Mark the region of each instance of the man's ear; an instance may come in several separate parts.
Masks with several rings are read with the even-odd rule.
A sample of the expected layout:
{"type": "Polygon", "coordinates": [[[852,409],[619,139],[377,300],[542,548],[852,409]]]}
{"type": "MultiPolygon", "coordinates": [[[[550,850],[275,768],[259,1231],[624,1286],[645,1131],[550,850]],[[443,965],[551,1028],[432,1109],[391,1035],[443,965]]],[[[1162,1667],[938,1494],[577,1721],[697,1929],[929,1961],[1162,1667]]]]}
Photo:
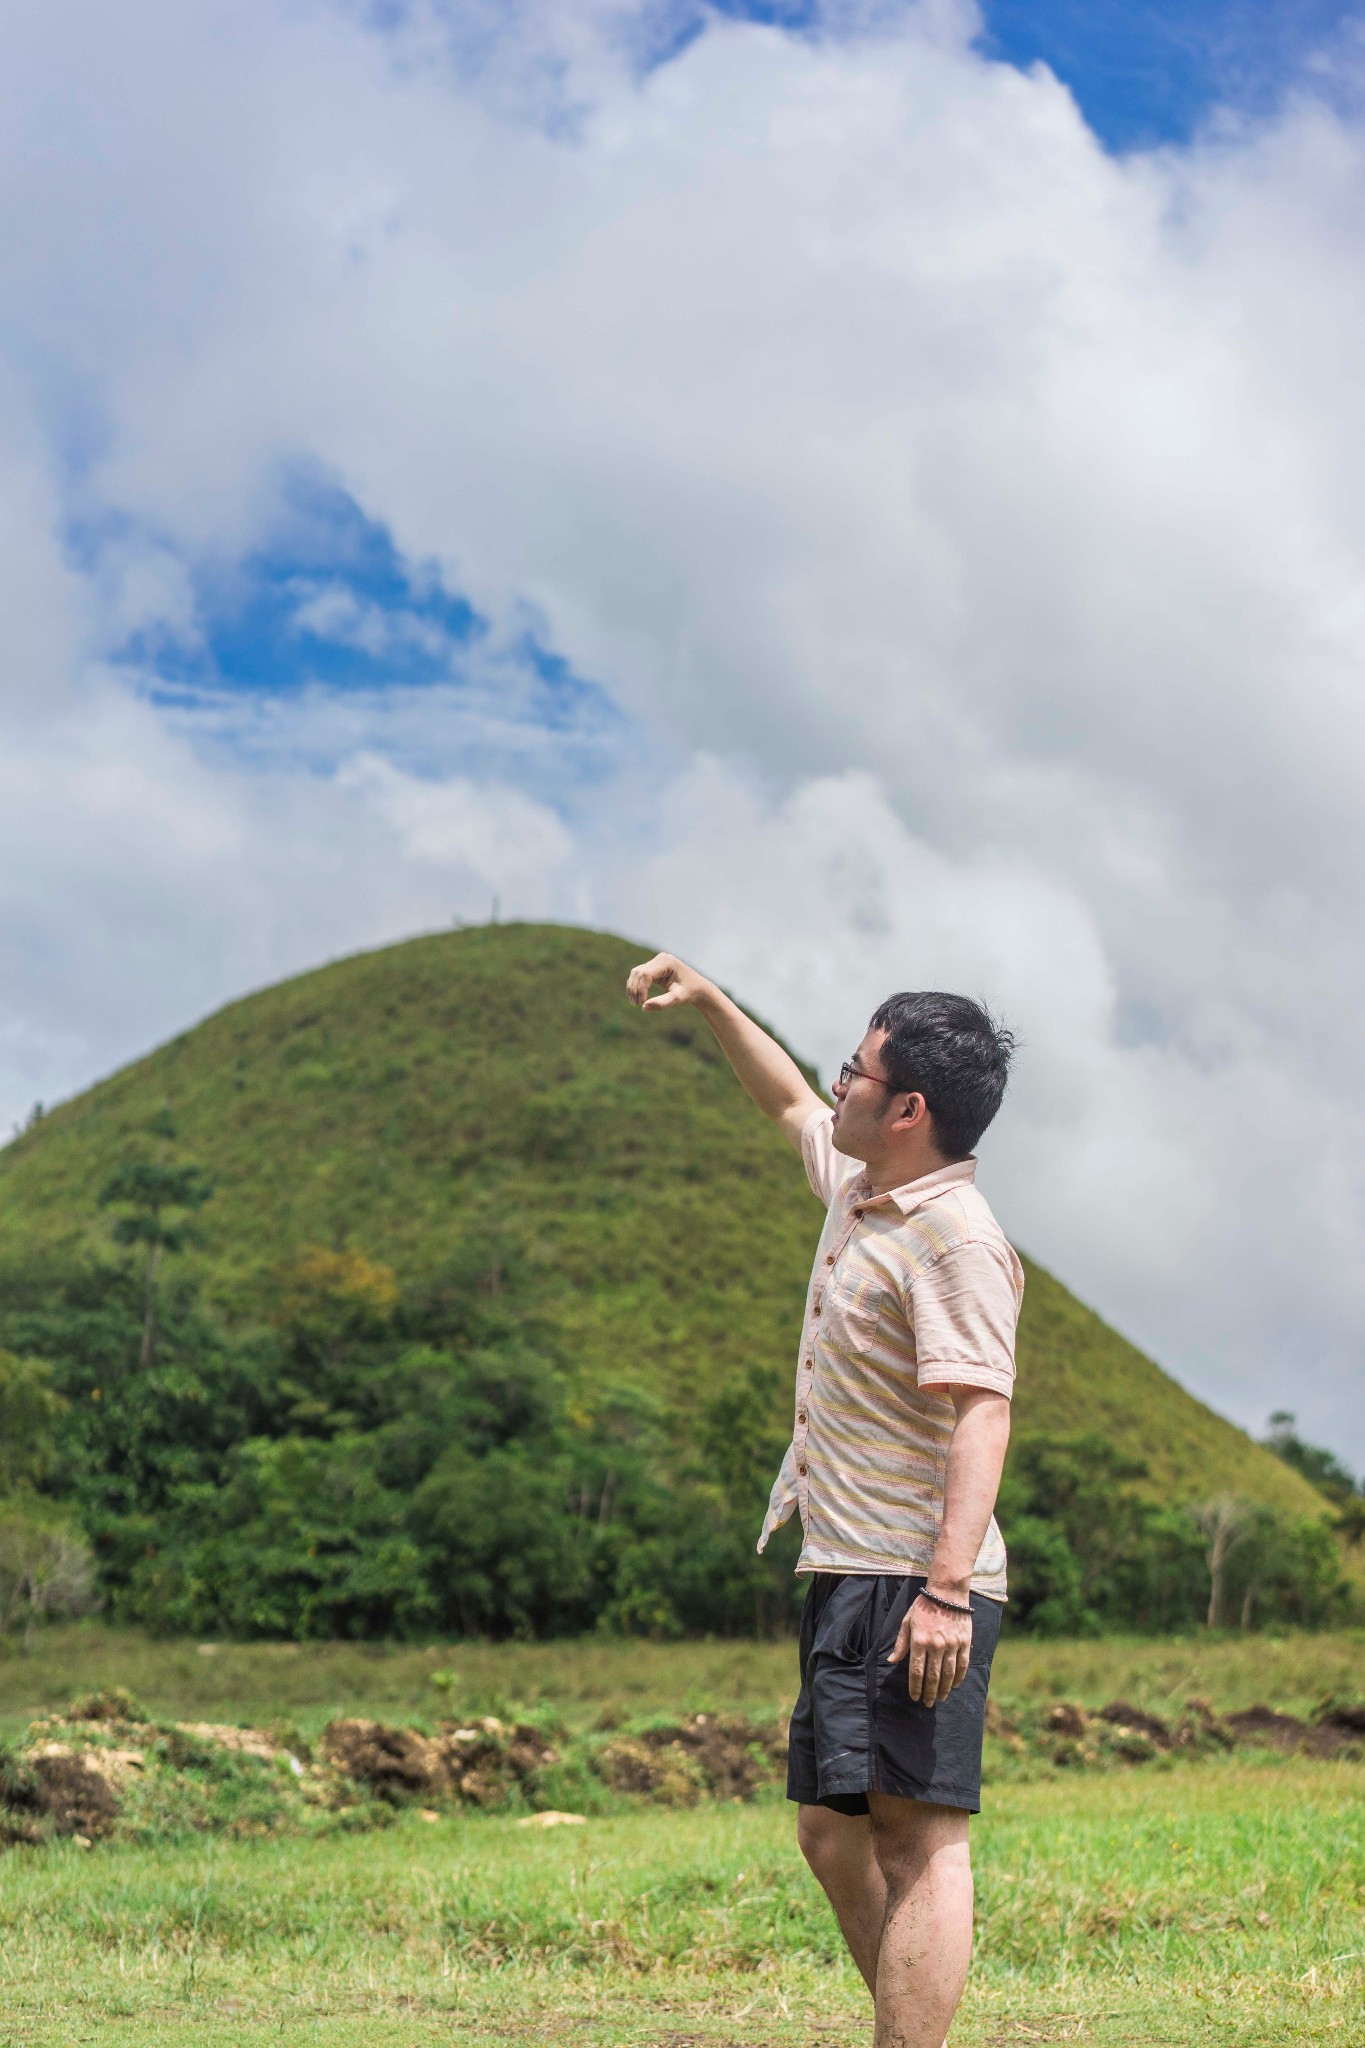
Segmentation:
{"type": "Polygon", "coordinates": [[[919,1092],[910,1092],[903,1108],[894,1120],[893,1128],[918,1128],[928,1119],[929,1115],[925,1098],[919,1092]]]}

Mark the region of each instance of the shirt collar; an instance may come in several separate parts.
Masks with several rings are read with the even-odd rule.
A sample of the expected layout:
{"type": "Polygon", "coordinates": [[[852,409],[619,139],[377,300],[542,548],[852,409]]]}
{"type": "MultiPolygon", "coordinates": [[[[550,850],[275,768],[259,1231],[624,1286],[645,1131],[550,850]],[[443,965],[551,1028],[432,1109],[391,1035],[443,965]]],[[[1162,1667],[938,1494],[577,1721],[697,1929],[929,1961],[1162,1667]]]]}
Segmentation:
{"type": "Polygon", "coordinates": [[[850,1183],[850,1191],[860,1206],[865,1208],[893,1202],[905,1216],[955,1186],[974,1183],[976,1164],[975,1156],[952,1163],[899,1187],[876,1195],[869,1190],[865,1170],[850,1183]]]}

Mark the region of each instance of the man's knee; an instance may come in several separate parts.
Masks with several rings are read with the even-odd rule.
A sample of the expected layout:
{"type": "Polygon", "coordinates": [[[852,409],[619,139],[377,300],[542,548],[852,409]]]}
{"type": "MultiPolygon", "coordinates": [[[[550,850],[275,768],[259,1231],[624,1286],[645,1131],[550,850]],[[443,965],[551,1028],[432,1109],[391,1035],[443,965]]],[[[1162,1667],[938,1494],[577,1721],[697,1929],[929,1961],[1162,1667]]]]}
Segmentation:
{"type": "Polygon", "coordinates": [[[812,1805],[801,1805],[798,1811],[797,1831],[799,1848],[812,1871],[821,1880],[853,1862],[865,1861],[868,1851],[868,1822],[866,1817],[843,1815],[828,1808],[812,1805]]]}
{"type": "Polygon", "coordinates": [[[970,1870],[969,1817],[967,1811],[885,1794],[872,1794],[870,1801],[870,1830],[872,1851],[889,1882],[895,1873],[904,1877],[921,1871],[931,1863],[943,1869],[960,1867],[965,1872],[970,1870]]]}

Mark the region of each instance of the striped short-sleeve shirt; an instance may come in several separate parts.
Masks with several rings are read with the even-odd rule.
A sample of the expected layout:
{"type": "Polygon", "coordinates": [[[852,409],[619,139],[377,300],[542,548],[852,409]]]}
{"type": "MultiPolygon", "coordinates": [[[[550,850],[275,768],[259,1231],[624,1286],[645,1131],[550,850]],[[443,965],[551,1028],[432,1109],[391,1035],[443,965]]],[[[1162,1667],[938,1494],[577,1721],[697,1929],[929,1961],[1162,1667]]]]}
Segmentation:
{"type": "MultiPolygon", "coordinates": [[[[1023,1291],[1023,1268],[974,1182],[975,1160],[961,1161],[885,1194],[873,1194],[860,1164],[834,1151],[830,1109],[813,1112],[802,1133],[802,1152],[811,1187],[829,1209],[810,1281],[798,1360],[794,1435],[774,1486],[758,1547],[799,1508],[805,1535],[796,1571],[907,1574],[928,1571],[941,1523],[948,1450],[956,1420],[948,1386],[973,1385],[1013,1394],[1015,1330],[1023,1291]]],[[[973,1572],[972,1589],[1000,1601],[1006,1598],[1006,1554],[993,1518],[973,1572]]]]}

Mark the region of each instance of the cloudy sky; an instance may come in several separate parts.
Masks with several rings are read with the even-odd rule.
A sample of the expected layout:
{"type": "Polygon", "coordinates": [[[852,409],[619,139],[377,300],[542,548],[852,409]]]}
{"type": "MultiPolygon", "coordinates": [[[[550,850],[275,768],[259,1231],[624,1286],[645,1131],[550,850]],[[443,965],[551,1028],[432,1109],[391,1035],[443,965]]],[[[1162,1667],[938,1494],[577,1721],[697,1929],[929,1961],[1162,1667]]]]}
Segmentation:
{"type": "Polygon", "coordinates": [[[1365,43],[1344,7],[1310,0],[999,0],[841,0],[786,6],[631,0],[8,0],[0,88],[0,571],[4,745],[0,758],[0,1118],[71,1093],[237,993],[349,950],[488,914],[585,920],[686,952],[831,1070],[889,987],[943,984],[986,995],[1023,1036],[1017,1086],[983,1153],[982,1180],[1012,1234],[1208,1400],[1254,1429],[1287,1404],[1309,1434],[1365,1464],[1361,901],[1365,622],[1365,43]]]}

